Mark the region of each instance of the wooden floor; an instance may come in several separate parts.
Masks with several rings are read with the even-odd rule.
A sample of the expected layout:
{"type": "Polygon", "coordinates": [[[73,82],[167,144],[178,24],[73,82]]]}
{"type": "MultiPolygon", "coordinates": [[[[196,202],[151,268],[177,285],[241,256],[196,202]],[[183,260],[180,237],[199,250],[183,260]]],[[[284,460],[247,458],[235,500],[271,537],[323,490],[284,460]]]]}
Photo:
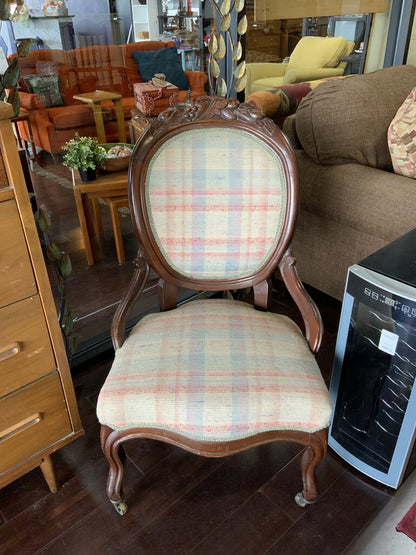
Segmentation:
{"type": "MultiPolygon", "coordinates": [[[[341,554],[394,495],[393,491],[366,478],[344,463],[330,450],[319,466],[317,474],[321,495],[316,504],[301,510],[295,503],[293,497],[301,488],[299,465],[302,448],[284,443],[270,445],[224,459],[205,459],[164,444],[145,440],[127,444],[125,492],[130,511],[123,517],[118,516],[104,494],[108,466],[100,450],[98,424],[95,413],[97,395],[111,364],[112,351],[105,351],[73,367],[74,381],[85,435],[54,454],[60,488],[56,494],[49,493],[40,471],[36,469],[2,489],[0,493],[0,554],[91,554],[100,553],[157,554],[202,553],[217,554],[341,554]]],[[[87,301],[88,322],[94,327],[92,315],[99,305],[115,303],[130,270],[115,263],[111,248],[95,268],[86,267],[76,229],[68,207],[55,214],[63,224],[56,234],[67,238],[66,247],[70,246],[78,287],[70,294],[75,313],[80,313],[87,301]],[[89,300],[82,279],[88,284],[89,300]]],[[[326,331],[318,360],[325,379],[329,383],[341,303],[312,290],[322,314],[326,331]]],[[[277,281],[271,310],[284,312],[298,319],[292,302],[277,281]]],[[[128,257],[133,256],[134,248],[127,247],[128,257]]],[[[126,242],[135,240],[127,231],[126,242]]]]}

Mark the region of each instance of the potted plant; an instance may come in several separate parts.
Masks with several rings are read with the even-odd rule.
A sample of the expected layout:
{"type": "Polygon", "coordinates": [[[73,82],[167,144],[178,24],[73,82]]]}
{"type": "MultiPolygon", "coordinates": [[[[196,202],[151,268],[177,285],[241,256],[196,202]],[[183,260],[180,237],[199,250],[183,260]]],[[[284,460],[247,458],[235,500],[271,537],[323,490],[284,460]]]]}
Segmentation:
{"type": "Polygon", "coordinates": [[[103,166],[105,150],[102,146],[100,146],[96,138],[81,136],[76,132],[74,138],[66,142],[62,148],[65,152],[63,159],[63,164],[73,169],[78,169],[82,180],[85,181],[90,181],[96,179],[96,168],[103,166]]]}

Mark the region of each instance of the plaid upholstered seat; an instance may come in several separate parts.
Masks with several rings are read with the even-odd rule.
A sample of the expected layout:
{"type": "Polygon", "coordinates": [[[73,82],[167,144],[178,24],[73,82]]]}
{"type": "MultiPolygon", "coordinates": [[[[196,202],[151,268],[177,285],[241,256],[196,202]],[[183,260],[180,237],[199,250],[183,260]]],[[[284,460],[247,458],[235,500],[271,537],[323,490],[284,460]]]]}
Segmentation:
{"type": "Polygon", "coordinates": [[[167,318],[164,314],[148,315],[138,323],[121,349],[117,351],[112,370],[101,392],[97,409],[100,422],[114,429],[137,427],[161,428],[179,432],[191,438],[206,441],[230,441],[265,431],[280,429],[313,432],[329,426],[331,411],[328,393],[315,359],[310,356],[310,348],[297,326],[285,316],[257,311],[250,305],[238,301],[209,299],[191,302],[171,312],[167,318]]]}
{"type": "Polygon", "coordinates": [[[169,442],[204,456],[224,456],[273,441],[294,441],[306,446],[301,465],[303,490],[295,498],[302,507],[318,498],[314,469],[326,450],[331,407],[328,393],[313,354],[319,348],[322,332],[320,315],[299,280],[290,248],[298,204],[297,171],[293,151],[276,125],[248,106],[233,100],[205,97],[187,105],[178,105],[160,114],[136,144],[129,169],[129,201],[135,230],[141,246],[135,261],[136,270],[129,288],[113,320],[112,335],[116,352],[114,362],[98,398],[97,413],[101,426],[101,444],[110,466],[106,492],[119,513],[124,515],[126,508],[121,489],[124,466],[119,451],[125,440],[147,437],[169,442]],[[124,331],[128,310],[143,290],[151,267],[159,276],[160,311],[143,317],[125,340],[124,331]],[[305,334],[286,316],[267,311],[270,293],[269,279],[278,269],[304,320],[305,334]],[[193,300],[177,307],[178,288],[205,291],[204,299],[193,300]],[[237,290],[251,291],[252,303],[232,299],[237,290]],[[231,292],[224,298],[212,295],[217,291],[231,292]]]}

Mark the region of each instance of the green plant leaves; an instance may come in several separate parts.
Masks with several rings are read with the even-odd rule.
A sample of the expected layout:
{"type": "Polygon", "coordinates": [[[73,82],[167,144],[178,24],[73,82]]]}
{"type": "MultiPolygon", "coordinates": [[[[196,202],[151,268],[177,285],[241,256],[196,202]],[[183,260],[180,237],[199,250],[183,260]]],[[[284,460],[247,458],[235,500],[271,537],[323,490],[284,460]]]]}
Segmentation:
{"type": "Polygon", "coordinates": [[[9,3],[8,0],[0,0],[0,19],[1,21],[5,21],[9,19],[10,17],[9,3]]]}
{"type": "Polygon", "coordinates": [[[20,111],[20,97],[17,88],[14,87],[10,89],[9,94],[6,101],[12,105],[14,117],[18,115],[20,111]]]}
{"type": "Polygon", "coordinates": [[[9,88],[14,87],[17,83],[19,76],[19,62],[18,57],[13,58],[13,59],[3,75],[2,81],[5,88],[9,88]]]}
{"type": "Polygon", "coordinates": [[[210,61],[210,70],[211,74],[214,78],[218,78],[220,74],[220,68],[218,62],[214,59],[212,58],[210,61]]]}
{"type": "Polygon", "coordinates": [[[24,57],[28,55],[31,49],[32,43],[33,43],[33,39],[23,39],[19,44],[17,48],[17,56],[20,57],[24,57]]]}
{"type": "Polygon", "coordinates": [[[231,0],[224,0],[221,5],[220,8],[220,12],[222,16],[227,16],[225,15],[229,14],[231,7],[231,0]]]}
{"type": "MultiPolygon", "coordinates": [[[[212,6],[216,11],[218,15],[219,27],[212,35],[208,43],[208,50],[210,55],[209,64],[209,72],[210,94],[215,94],[225,97],[233,95],[233,91],[240,92],[245,88],[247,80],[246,75],[246,66],[245,61],[240,61],[243,56],[243,50],[240,37],[235,45],[234,43],[236,39],[232,34],[232,29],[233,11],[235,16],[244,10],[245,4],[245,0],[211,0],[212,6]],[[232,77],[229,84],[221,73],[224,69],[224,63],[220,66],[218,62],[226,57],[227,53],[227,47],[232,55],[232,77]]],[[[237,33],[239,37],[243,36],[247,31],[248,25],[247,17],[243,15],[237,25],[237,33]]]]}
{"type": "Polygon", "coordinates": [[[60,272],[63,278],[65,279],[69,276],[72,271],[72,265],[71,260],[68,254],[64,252],[60,260],[59,265],[60,272]]]}
{"type": "Polygon", "coordinates": [[[52,262],[59,259],[61,256],[61,251],[57,245],[52,242],[48,244],[46,248],[46,252],[48,260],[52,262]]]}
{"type": "Polygon", "coordinates": [[[94,169],[97,167],[102,167],[104,163],[103,150],[96,137],[79,136],[79,134],[75,133],[74,138],[67,141],[62,148],[65,152],[63,159],[63,165],[83,171],[85,171],[89,168],[94,169]]]}
{"type": "Polygon", "coordinates": [[[223,35],[220,35],[218,39],[218,49],[215,55],[215,58],[220,60],[224,58],[226,54],[226,44],[223,35]]]}
{"type": "Polygon", "coordinates": [[[49,215],[44,209],[40,208],[39,208],[35,216],[36,221],[40,230],[44,233],[48,233],[51,227],[51,220],[49,215]]]}
{"type": "Polygon", "coordinates": [[[220,30],[221,32],[225,31],[224,32],[229,30],[231,22],[231,16],[232,15],[228,14],[221,20],[220,30]]]}
{"type": "Polygon", "coordinates": [[[240,41],[238,41],[233,50],[233,59],[236,61],[240,60],[242,56],[242,46],[240,41]]]}
{"type": "Polygon", "coordinates": [[[240,79],[245,73],[246,69],[246,62],[244,61],[239,64],[236,67],[233,72],[236,79],[240,79]]]}
{"type": "Polygon", "coordinates": [[[218,96],[225,97],[227,96],[227,85],[224,79],[222,78],[221,78],[218,84],[217,88],[217,92],[218,96]]]}
{"type": "Polygon", "coordinates": [[[236,92],[240,92],[244,90],[246,86],[247,82],[247,76],[245,73],[241,78],[237,79],[234,86],[236,91],[236,92]]]}
{"type": "Polygon", "coordinates": [[[247,30],[248,26],[248,21],[246,16],[244,15],[243,17],[238,24],[237,31],[240,36],[245,34],[247,30]]]}
{"type": "Polygon", "coordinates": [[[211,55],[214,55],[216,52],[218,48],[218,43],[216,35],[213,33],[210,38],[208,42],[208,50],[211,55]]]}

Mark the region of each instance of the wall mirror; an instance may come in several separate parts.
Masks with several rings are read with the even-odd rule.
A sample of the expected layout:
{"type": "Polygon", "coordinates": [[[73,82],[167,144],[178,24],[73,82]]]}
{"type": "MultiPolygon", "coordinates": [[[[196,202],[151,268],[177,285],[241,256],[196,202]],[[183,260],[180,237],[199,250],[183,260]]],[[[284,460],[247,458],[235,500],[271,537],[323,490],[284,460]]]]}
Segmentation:
{"type": "MultiPolygon", "coordinates": [[[[70,1],[61,1],[68,11],[61,14],[45,16],[41,10],[45,0],[26,0],[30,16],[29,21],[12,23],[8,21],[1,22],[0,45],[5,59],[13,53],[23,38],[34,38],[33,48],[42,51],[56,52],[56,58],[47,63],[42,62],[37,69],[38,73],[52,74],[62,69],[62,57],[59,52],[83,48],[84,64],[90,63],[90,47],[127,44],[131,42],[153,40],[174,40],[180,52],[182,64],[185,69],[206,70],[207,44],[212,31],[218,24],[211,0],[151,0],[91,0],[87,3],[70,1]]],[[[66,282],[66,296],[72,312],[73,336],[77,344],[71,359],[74,367],[91,356],[110,347],[110,326],[112,317],[133,272],[133,262],[138,246],[126,206],[118,206],[117,211],[126,261],[121,265],[117,258],[111,204],[102,199],[98,201],[102,233],[96,241],[97,260],[88,265],[74,196],[71,172],[62,163],[62,158],[37,149],[35,158],[29,146],[27,167],[28,187],[32,186],[37,205],[44,207],[51,215],[51,240],[70,256],[73,269],[66,282]]],[[[243,14],[247,15],[248,27],[245,39],[245,61],[280,61],[289,56],[300,38],[306,35],[342,35],[355,42],[354,59],[349,60],[351,73],[359,73],[383,67],[386,32],[389,22],[391,2],[283,2],[246,0],[243,14]],[[350,13],[352,5],[360,7],[360,13],[350,13]],[[319,13],[320,6],[326,9],[330,3],[332,9],[319,13]],[[287,8],[297,8],[289,14],[287,8]]],[[[133,309],[132,323],[144,313],[156,309],[156,280],[151,275],[143,304],[133,309]]],[[[114,53],[115,59],[103,60],[103,75],[108,72],[107,78],[114,78],[118,62],[114,53]]],[[[57,305],[60,297],[55,276],[52,268],[51,281],[55,285],[57,305]]],[[[49,117],[58,119],[59,105],[50,109],[49,117]]],[[[70,139],[71,115],[60,125],[67,126],[70,139]]],[[[27,124],[22,120],[19,125],[22,129],[27,124]]],[[[89,81],[86,72],[84,86],[89,81]]]]}

